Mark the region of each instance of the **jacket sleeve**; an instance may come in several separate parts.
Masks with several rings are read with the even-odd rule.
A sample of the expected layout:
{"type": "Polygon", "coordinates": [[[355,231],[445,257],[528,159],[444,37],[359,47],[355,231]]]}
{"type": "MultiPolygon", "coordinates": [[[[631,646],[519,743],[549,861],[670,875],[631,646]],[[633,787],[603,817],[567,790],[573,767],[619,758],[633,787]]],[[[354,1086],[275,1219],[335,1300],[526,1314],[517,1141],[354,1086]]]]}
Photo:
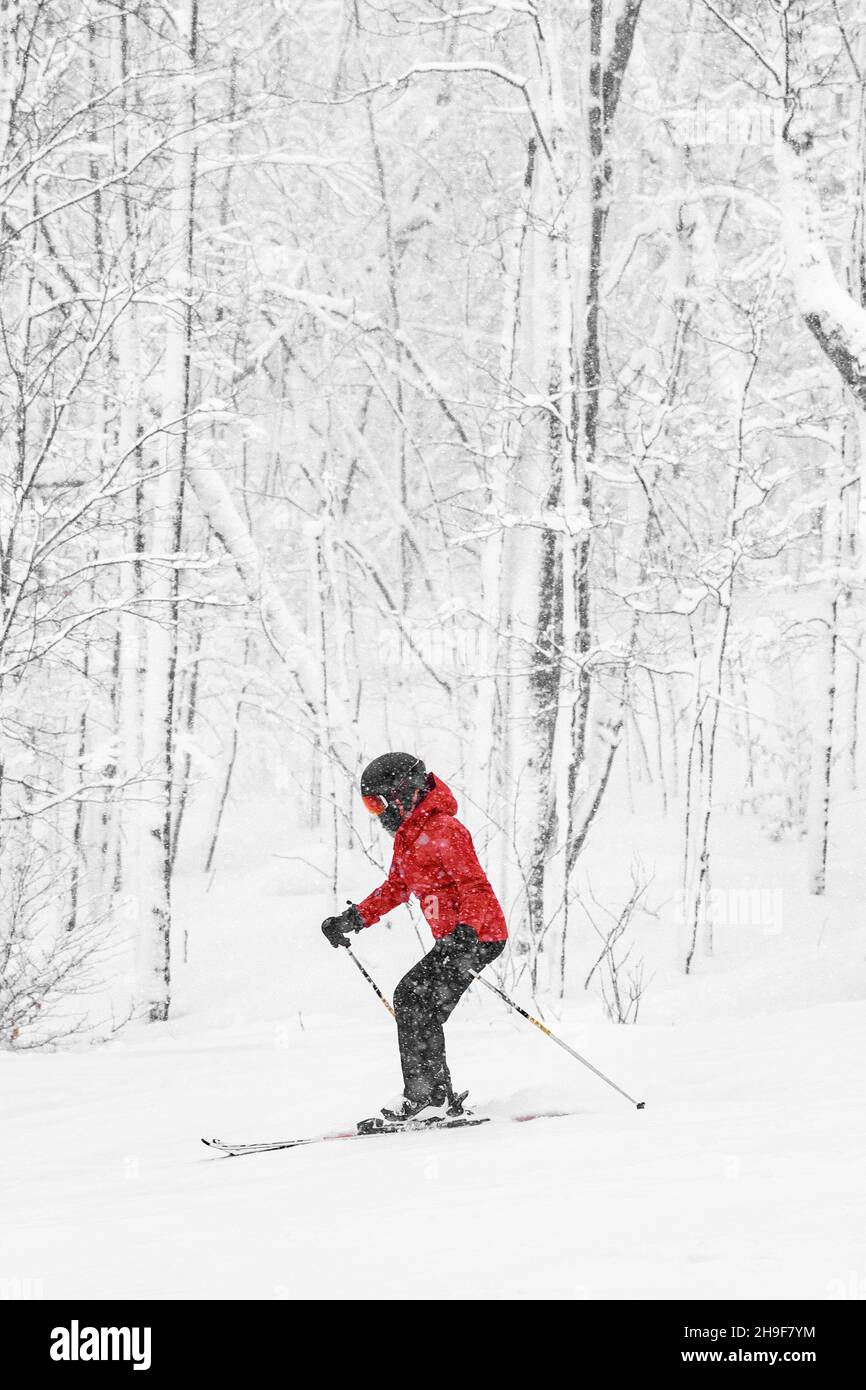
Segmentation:
{"type": "Polygon", "coordinates": [[[469,831],[454,818],[443,816],[438,819],[435,834],[435,844],[444,873],[451,879],[455,890],[457,909],[457,921],[477,928],[485,923],[490,915],[493,893],[486,875],[478,860],[469,831]]]}
{"type": "Polygon", "coordinates": [[[397,866],[392,862],[387,879],[383,884],[372,892],[360,903],[356,905],[365,925],[370,926],[376,923],[396,906],[409,900],[410,892],[397,866]]]}

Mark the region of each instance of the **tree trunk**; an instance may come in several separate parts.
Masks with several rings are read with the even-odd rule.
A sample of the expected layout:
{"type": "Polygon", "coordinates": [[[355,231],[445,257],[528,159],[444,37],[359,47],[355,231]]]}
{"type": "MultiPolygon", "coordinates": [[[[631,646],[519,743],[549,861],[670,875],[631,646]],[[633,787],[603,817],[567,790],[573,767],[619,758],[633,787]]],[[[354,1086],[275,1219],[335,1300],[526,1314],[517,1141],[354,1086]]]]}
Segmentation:
{"type": "Polygon", "coordinates": [[[185,0],[177,13],[182,42],[176,84],[178,121],[184,132],[175,142],[170,191],[169,285],[174,299],[168,311],[163,362],[163,447],[144,489],[150,526],[145,570],[146,658],[142,696],[143,761],[147,780],[143,802],[142,875],[144,897],[140,902],[140,999],[150,1021],[163,1021],[168,1017],[171,995],[171,867],[174,716],[177,663],[178,578],[173,559],[178,550],[181,530],[189,400],[190,316],[190,265],[194,217],[195,163],[190,128],[194,121],[194,88],[190,74],[196,63],[197,0],[185,0]]]}

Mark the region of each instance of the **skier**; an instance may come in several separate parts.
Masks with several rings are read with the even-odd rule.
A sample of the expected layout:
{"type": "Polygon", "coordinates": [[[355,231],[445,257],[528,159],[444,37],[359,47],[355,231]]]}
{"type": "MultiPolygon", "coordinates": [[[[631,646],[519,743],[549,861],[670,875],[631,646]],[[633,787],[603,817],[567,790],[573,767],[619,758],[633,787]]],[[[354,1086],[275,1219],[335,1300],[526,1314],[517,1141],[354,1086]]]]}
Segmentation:
{"type": "Polygon", "coordinates": [[[365,806],[394,838],[392,862],[386,881],[359,904],[350,904],[346,911],[323,922],[322,931],[333,947],[349,946],[348,934],[371,926],[397,905],[415,895],[435,939],[433,948],[400,981],[393,996],[404,1089],[397,1102],[381,1110],[386,1122],[428,1122],[462,1114],[466,1093],[455,1094],[446,1060],[443,1026],[476,974],[502,953],[508,935],[503,913],[476,855],[469,831],[455,818],[458,803],[445,783],[426,769],[422,759],[397,752],[379,756],[363,770],[360,790],[365,806]]]}

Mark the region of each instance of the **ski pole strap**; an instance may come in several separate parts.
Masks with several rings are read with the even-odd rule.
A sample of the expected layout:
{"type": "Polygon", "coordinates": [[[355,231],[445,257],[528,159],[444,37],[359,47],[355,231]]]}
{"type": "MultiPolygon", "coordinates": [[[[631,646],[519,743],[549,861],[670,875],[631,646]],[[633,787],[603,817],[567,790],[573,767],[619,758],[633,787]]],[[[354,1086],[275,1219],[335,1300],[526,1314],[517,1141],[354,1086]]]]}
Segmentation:
{"type": "Polygon", "coordinates": [[[382,992],[360,961],[353,952],[350,946],[346,942],[346,948],[350,957],[358,969],[365,979],[370,985],[392,1018],[396,1018],[391,1004],[382,992]]]}
{"type": "Polygon", "coordinates": [[[502,991],[492,984],[479,973],[474,978],[504,1001],[509,1007],[539,1029],[542,1033],[553,1041],[639,1109],[645,1108],[645,1101],[637,1101],[574,1049],[555,1034],[545,1025],[525,1010],[502,991]]]}

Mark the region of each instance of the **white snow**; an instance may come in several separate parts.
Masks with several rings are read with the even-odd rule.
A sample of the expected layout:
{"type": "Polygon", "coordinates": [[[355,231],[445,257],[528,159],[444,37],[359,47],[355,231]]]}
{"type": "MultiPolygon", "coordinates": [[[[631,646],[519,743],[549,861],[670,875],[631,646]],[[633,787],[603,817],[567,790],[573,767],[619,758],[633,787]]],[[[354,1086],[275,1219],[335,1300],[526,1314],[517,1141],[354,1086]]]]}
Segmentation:
{"type": "MultiPolygon", "coordinates": [[[[640,1113],[483,991],[472,991],[448,1025],[451,1070],[481,1110],[498,1118],[539,1109],[569,1110],[569,1117],[428,1134],[362,1139],[252,1157],[215,1159],[198,1141],[203,1134],[235,1141],[291,1137],[350,1126],[400,1089],[393,1024],[347,959],[324,944],[317,926],[332,900],[303,894],[320,876],[301,861],[274,859],[260,816],[244,824],[242,806],[210,892],[201,874],[180,875],[178,929],[189,928],[190,965],[176,967],[176,1005],[169,1025],[130,1030],[109,1046],[55,1054],[0,1054],[3,1105],[0,1277],[38,1281],[45,1297],[448,1298],[832,1298],[866,1277],[863,945],[857,918],[846,919],[846,898],[806,899],[785,876],[799,849],[769,845],[740,824],[731,829],[718,862],[740,884],[748,863],[782,885],[759,932],[718,925],[716,958],[700,958],[696,978],[685,982],[665,945],[644,943],[655,976],[637,1027],[609,1025],[589,994],[547,1022],[648,1108],[640,1113]]],[[[402,910],[357,941],[358,954],[388,992],[420,951],[411,924],[402,910]]],[[[614,900],[627,836],[637,836],[649,853],[650,818],[617,816],[616,856],[598,838],[592,867],[594,891],[614,900]]],[[[344,893],[359,895],[375,874],[360,855],[344,866],[344,893]]],[[[292,844],[291,851],[315,864],[316,846],[292,844]]]]}

